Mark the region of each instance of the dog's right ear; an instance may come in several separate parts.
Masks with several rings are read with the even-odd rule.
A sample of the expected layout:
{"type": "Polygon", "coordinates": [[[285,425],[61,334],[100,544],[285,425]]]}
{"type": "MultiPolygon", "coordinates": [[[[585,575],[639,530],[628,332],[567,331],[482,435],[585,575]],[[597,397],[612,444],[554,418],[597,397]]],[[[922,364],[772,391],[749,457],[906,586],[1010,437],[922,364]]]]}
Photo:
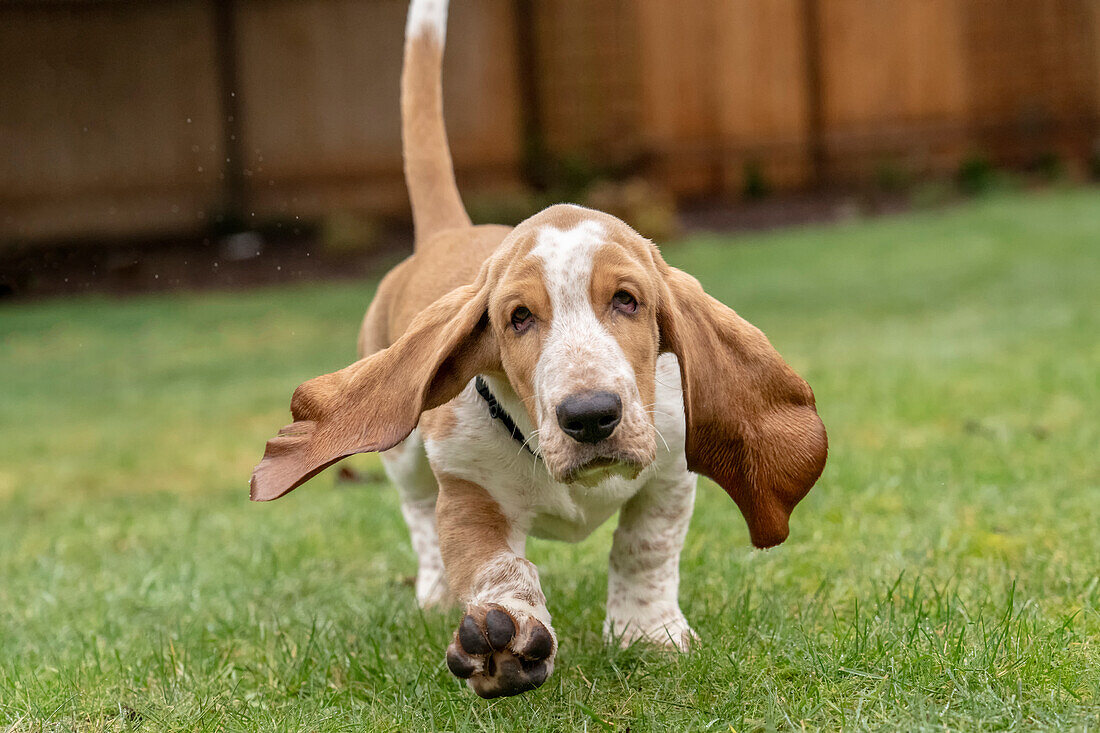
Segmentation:
{"type": "Polygon", "coordinates": [[[675,353],[680,364],[686,419],[686,450],[688,469],[711,477],[732,497],[745,517],[753,544],[762,548],[779,544],[788,537],[790,512],[816,482],[826,463],[828,442],[825,428],[817,413],[814,395],[808,384],[787,365],[762,332],[719,301],[706,294],[697,280],[658,259],[662,292],[658,315],[663,350],[675,353]]]}
{"type": "Polygon", "coordinates": [[[500,369],[499,353],[488,324],[487,308],[488,298],[487,274],[484,269],[475,283],[452,290],[421,312],[394,344],[339,371],[304,382],[295,391],[290,405],[294,422],[280,430],[276,437],[268,441],[264,455],[252,474],[250,499],[263,502],[281,497],[340,459],[356,453],[388,450],[406,438],[416,426],[422,412],[451,400],[478,373],[500,369]]]}

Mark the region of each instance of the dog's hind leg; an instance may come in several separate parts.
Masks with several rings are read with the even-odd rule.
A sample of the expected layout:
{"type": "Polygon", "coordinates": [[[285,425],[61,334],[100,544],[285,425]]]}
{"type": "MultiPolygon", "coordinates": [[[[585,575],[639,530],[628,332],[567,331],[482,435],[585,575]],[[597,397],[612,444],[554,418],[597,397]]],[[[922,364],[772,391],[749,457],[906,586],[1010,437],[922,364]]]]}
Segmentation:
{"type": "Polygon", "coordinates": [[[409,530],[412,545],[418,559],[418,569],[415,586],[417,602],[422,609],[446,604],[451,598],[440,551],[436,520],[437,482],[430,468],[419,430],[414,430],[407,439],[393,449],[380,454],[387,474],[398,489],[401,497],[401,509],[409,530]]]}

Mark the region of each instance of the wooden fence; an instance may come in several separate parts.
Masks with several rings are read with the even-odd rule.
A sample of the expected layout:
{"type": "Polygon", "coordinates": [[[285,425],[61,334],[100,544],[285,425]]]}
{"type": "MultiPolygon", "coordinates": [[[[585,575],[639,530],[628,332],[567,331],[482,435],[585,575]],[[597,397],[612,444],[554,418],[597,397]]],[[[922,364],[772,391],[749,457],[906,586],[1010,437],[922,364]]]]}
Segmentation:
{"type": "MultiPolygon", "coordinates": [[[[950,171],[975,152],[1020,165],[1047,154],[1081,161],[1100,139],[1100,0],[453,0],[445,74],[448,127],[460,180],[467,193],[515,186],[532,174],[531,157],[572,158],[649,175],[681,196],[737,195],[753,174],[777,189],[864,180],[894,169],[913,175],[950,171]]],[[[406,0],[155,0],[67,2],[44,0],[0,4],[0,206],[0,244],[58,239],[169,235],[202,231],[233,217],[251,221],[307,219],[346,209],[402,215],[407,207],[401,175],[397,93],[406,0]]]]}
{"type": "Polygon", "coordinates": [[[579,150],[641,156],[650,171],[682,195],[738,192],[743,188],[746,171],[755,170],[775,187],[862,180],[894,170],[913,175],[951,171],[966,157],[980,153],[1011,164],[1025,164],[1043,154],[1081,161],[1100,136],[1100,4],[1095,0],[684,0],[567,0],[547,4],[540,15],[540,38],[569,38],[597,25],[595,18],[618,19],[610,45],[589,35],[582,50],[550,44],[543,50],[544,106],[558,111],[547,123],[552,146],[561,151],[579,150]],[[605,105],[587,70],[606,66],[637,71],[616,84],[615,105],[605,105]],[[601,55],[609,48],[619,49],[613,61],[601,55]]]}

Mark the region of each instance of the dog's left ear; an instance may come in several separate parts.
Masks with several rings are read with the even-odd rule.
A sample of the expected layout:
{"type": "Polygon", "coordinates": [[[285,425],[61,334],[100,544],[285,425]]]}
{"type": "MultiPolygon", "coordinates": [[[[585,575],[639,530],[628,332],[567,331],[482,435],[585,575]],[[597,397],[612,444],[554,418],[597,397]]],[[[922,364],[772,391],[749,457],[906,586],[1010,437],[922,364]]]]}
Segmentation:
{"type": "Polygon", "coordinates": [[[250,495],[253,500],[266,501],[281,497],[336,461],[356,453],[388,450],[406,438],[416,426],[421,413],[451,400],[478,373],[499,369],[499,355],[486,315],[488,297],[487,272],[484,267],[477,282],[452,290],[419,313],[396,343],[339,371],[307,381],[296,388],[290,405],[294,421],[267,443],[263,458],[252,474],[250,495]]]}
{"type": "Polygon", "coordinates": [[[662,282],[658,316],[662,350],[676,353],[681,370],[687,425],[686,450],[689,468],[713,479],[734,499],[747,521],[752,542],[759,547],[769,547],[783,542],[789,534],[789,514],[815,483],[824,468],[827,451],[827,434],[817,413],[812,389],[782,359],[762,332],[720,302],[705,293],[696,278],[668,265],[655,255],[662,282]]]}

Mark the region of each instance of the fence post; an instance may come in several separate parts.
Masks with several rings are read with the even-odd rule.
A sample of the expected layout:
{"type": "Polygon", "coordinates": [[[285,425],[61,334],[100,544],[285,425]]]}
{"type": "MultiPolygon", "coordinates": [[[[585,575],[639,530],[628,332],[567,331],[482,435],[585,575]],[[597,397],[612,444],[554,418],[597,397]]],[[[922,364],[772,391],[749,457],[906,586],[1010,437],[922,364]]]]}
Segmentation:
{"type": "Polygon", "coordinates": [[[515,26],[517,75],[520,95],[519,113],[522,144],[522,175],[526,183],[538,190],[545,190],[549,184],[548,171],[548,154],[546,146],[540,84],[539,49],[534,4],[533,0],[513,0],[513,10],[515,26]]]}
{"type": "Polygon", "coordinates": [[[819,0],[803,0],[802,4],[805,47],[806,94],[808,121],[808,140],[812,186],[817,187],[824,186],[827,174],[827,154],[824,138],[824,126],[821,31],[819,0]]]}
{"type": "Polygon", "coordinates": [[[222,198],[222,210],[214,227],[221,232],[233,232],[246,228],[245,208],[246,202],[242,132],[240,93],[241,88],[239,75],[236,24],[236,0],[212,0],[215,46],[220,112],[222,116],[222,141],[225,158],[222,162],[223,183],[222,198]]]}

